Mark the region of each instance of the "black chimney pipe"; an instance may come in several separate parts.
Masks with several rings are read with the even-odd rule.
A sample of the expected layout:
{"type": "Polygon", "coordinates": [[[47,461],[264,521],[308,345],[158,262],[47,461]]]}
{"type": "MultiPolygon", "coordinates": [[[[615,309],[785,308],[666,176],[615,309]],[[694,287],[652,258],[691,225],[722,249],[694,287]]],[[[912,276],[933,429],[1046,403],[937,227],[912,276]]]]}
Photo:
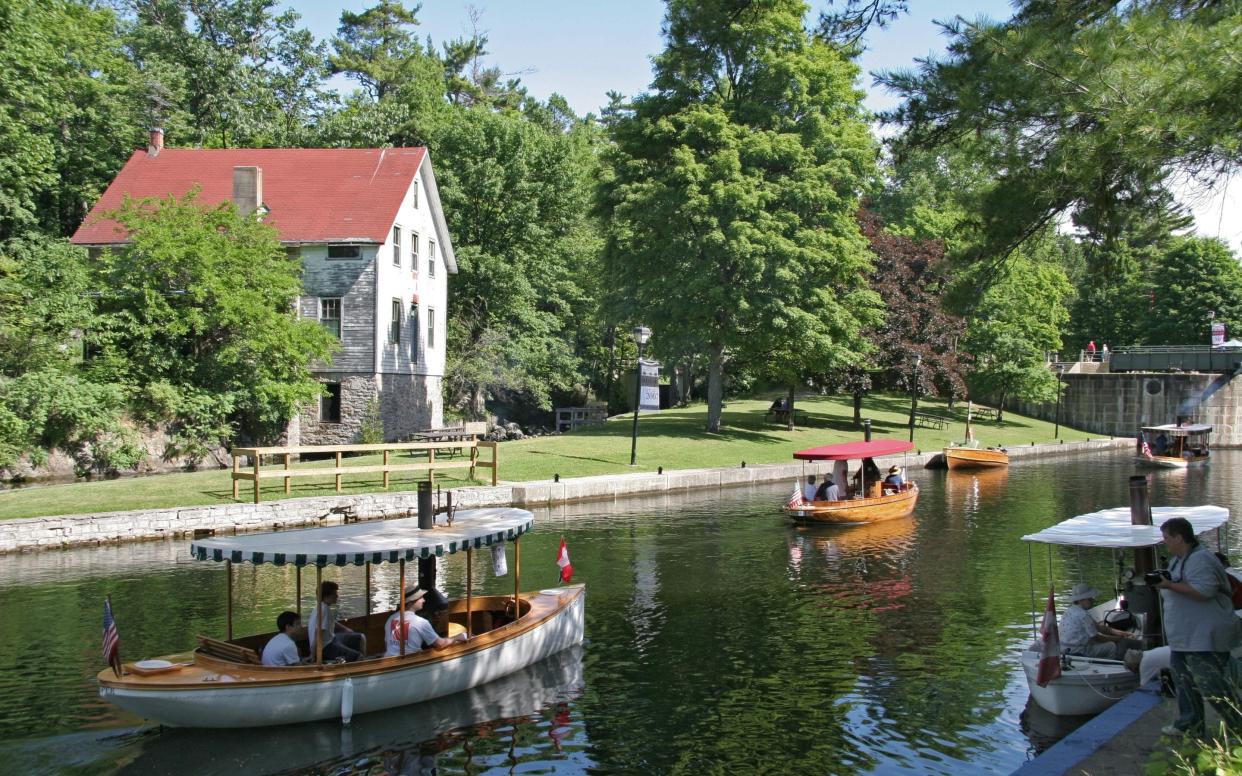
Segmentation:
{"type": "Polygon", "coordinates": [[[864,437],[865,441],[869,442],[871,441],[872,431],[871,425],[872,423],[871,419],[864,419],[863,422],[864,437]]]}

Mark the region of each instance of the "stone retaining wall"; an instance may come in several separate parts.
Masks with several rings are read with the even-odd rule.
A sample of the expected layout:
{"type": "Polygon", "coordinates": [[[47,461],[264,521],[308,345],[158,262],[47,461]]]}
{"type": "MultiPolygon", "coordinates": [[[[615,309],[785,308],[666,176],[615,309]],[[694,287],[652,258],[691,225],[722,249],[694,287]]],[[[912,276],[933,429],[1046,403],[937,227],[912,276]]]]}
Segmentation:
{"type": "MultiPolygon", "coordinates": [[[[416,513],[417,492],[416,491],[291,499],[256,504],[240,503],[0,521],[0,553],[180,537],[203,531],[226,533],[300,527],[313,527],[416,513]]],[[[493,506],[541,506],[676,491],[697,490],[783,481],[792,482],[807,473],[819,474],[832,470],[829,463],[790,463],[714,469],[677,470],[661,474],[624,474],[507,484],[496,487],[471,487],[454,489],[454,504],[462,508],[493,506]]],[[[1130,447],[1130,439],[1107,439],[1009,449],[1010,458],[1041,457],[1130,447]]],[[[902,462],[911,467],[928,464],[939,452],[876,459],[882,468],[902,462]]]]}

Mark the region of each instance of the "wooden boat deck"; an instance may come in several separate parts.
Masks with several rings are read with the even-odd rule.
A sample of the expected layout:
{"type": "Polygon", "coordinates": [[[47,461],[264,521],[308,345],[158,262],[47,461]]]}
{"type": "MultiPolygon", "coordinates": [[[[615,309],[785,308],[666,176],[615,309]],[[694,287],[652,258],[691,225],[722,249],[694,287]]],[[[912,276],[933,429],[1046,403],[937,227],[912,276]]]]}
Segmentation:
{"type": "MultiPolygon", "coordinates": [[[[272,667],[235,662],[212,655],[202,649],[159,658],[175,663],[193,663],[171,670],[149,674],[136,674],[132,662],[124,664],[122,677],[118,679],[108,667],[97,676],[100,686],[134,689],[204,689],[221,688],[241,683],[247,686],[283,685],[376,674],[417,665],[450,660],[475,652],[488,649],[502,642],[528,632],[569,606],[584,592],[584,585],[578,584],[556,589],[522,594],[523,612],[519,619],[506,622],[439,651],[428,648],[405,656],[389,657],[369,657],[353,663],[272,667]]],[[[368,650],[382,652],[384,642],[382,628],[391,612],[382,612],[343,621],[348,627],[367,633],[368,650]],[[369,621],[364,630],[363,621],[369,621]]],[[[472,622],[478,625],[486,616],[504,616],[507,603],[511,616],[512,595],[475,597],[472,608],[472,622]]],[[[450,601],[447,621],[465,625],[465,600],[450,601]]],[[[265,644],[275,632],[235,639],[229,643],[244,647],[265,644]]]]}

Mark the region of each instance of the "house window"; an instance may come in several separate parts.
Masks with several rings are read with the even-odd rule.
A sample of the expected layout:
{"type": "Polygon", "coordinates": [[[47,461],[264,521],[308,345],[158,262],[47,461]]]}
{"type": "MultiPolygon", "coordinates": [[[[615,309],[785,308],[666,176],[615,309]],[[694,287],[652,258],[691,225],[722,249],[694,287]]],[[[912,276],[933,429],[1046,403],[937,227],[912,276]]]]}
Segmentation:
{"type": "Polygon", "coordinates": [[[420,256],[419,251],[419,237],[418,233],[411,231],[410,235],[411,243],[412,265],[416,273],[420,256]]]}
{"type": "Polygon", "coordinates": [[[392,312],[390,325],[389,340],[390,344],[400,344],[401,319],[403,306],[400,299],[393,299],[391,307],[392,312]]]}
{"type": "Polygon", "coordinates": [[[419,309],[417,304],[412,304],[410,310],[410,318],[412,330],[411,341],[411,360],[416,363],[420,360],[419,348],[420,340],[420,328],[419,309]]]}
{"type": "Polygon", "coordinates": [[[393,258],[393,262],[394,266],[401,266],[401,228],[398,226],[394,226],[392,232],[393,258]]]}
{"type": "Polygon", "coordinates": [[[330,245],[328,248],[328,259],[333,260],[361,259],[361,247],[357,245],[330,245]]]}
{"type": "Polygon", "coordinates": [[[427,348],[431,348],[435,347],[435,327],[436,321],[434,308],[428,308],[427,329],[427,348]]]}
{"type": "Polygon", "coordinates": [[[419,206],[419,193],[420,183],[418,179],[415,179],[412,189],[412,207],[416,210],[419,206]]]}
{"type": "Polygon", "coordinates": [[[435,277],[436,253],[436,242],[429,240],[428,243],[428,273],[429,277],[435,277]]]}
{"type": "Polygon", "coordinates": [[[342,387],[340,382],[329,382],[324,385],[326,393],[320,397],[320,414],[319,418],[320,422],[337,423],[341,422],[341,401],[342,387]]]}
{"type": "Polygon", "coordinates": [[[341,336],[341,298],[320,298],[319,303],[319,319],[322,326],[329,331],[339,340],[341,336]]]}

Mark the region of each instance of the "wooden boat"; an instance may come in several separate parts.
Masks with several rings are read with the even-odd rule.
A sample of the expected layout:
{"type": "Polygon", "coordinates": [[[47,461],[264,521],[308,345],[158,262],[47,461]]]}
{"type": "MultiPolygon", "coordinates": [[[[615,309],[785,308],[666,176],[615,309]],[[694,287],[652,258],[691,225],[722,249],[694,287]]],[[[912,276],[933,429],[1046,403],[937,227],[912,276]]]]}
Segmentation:
{"type": "Polygon", "coordinates": [[[908,482],[899,489],[884,488],[881,478],[874,477],[868,482],[865,472],[869,468],[878,471],[873,459],[880,456],[907,452],[915,448],[912,443],[898,440],[881,439],[872,441],[827,445],[796,452],[793,458],[803,460],[841,462],[835,477],[848,480],[848,461],[855,460],[861,461],[861,467],[855,476],[859,479],[858,491],[852,497],[835,501],[799,501],[785,506],[785,513],[795,519],[834,524],[851,524],[868,523],[905,517],[913,512],[918,498],[918,486],[908,482]]]}
{"type": "MultiPolygon", "coordinates": [[[[416,518],[358,523],[324,528],[195,540],[190,549],[194,558],[225,563],[229,573],[228,634],[224,640],[199,636],[200,647],[189,655],[125,664],[119,677],[109,668],[99,673],[100,697],[138,715],[171,726],[222,728],[257,727],[339,718],[416,703],[469,689],[523,668],[583,641],[585,591],[582,585],[520,593],[520,537],[534,525],[532,513],[518,509],[481,509],[458,511],[452,525],[420,529],[416,518]],[[460,631],[469,637],[440,651],[424,650],[392,657],[371,657],[351,663],[306,665],[271,667],[259,664],[258,653],[273,633],[232,638],[232,564],[243,562],[295,565],[299,571],[314,565],[318,577],[324,566],[366,565],[368,609],[370,605],[370,563],[400,563],[401,589],[405,588],[406,561],[466,551],[468,580],[473,550],[504,541],[514,542],[514,595],[474,597],[468,583],[466,598],[450,601],[446,610],[430,618],[442,635],[460,631]]],[[[383,649],[383,627],[391,612],[370,612],[341,622],[367,636],[368,646],[383,649]]]]}
{"type": "Polygon", "coordinates": [[[962,444],[943,448],[945,463],[949,469],[972,469],[1004,467],[1009,465],[1008,453],[1004,448],[982,447],[974,438],[972,427],[973,406],[968,405],[965,440],[962,444]]]}
{"type": "MultiPolygon", "coordinates": [[[[1204,505],[1193,507],[1155,507],[1151,509],[1152,525],[1132,525],[1130,507],[1113,508],[1072,518],[1033,534],[1022,536],[1023,541],[1049,545],[1049,554],[1053,545],[1116,550],[1140,550],[1162,545],[1162,536],[1158,526],[1172,517],[1182,517],[1190,521],[1197,536],[1228,523],[1229,511],[1221,507],[1204,505]]],[[[1036,681],[1043,643],[1037,632],[1035,642],[1021,652],[1019,659],[1026,675],[1032,699],[1045,710],[1057,715],[1081,715],[1096,714],[1114,704],[1138,686],[1140,676],[1126,667],[1121,661],[1073,656],[1063,656],[1061,675],[1041,687],[1036,681]]],[[[1142,583],[1142,576],[1138,575],[1128,583],[1125,595],[1130,601],[1129,609],[1141,626],[1144,606],[1135,602],[1149,599],[1154,607],[1155,591],[1142,583]]],[[[1092,608],[1091,615],[1098,620],[1118,606],[1119,598],[1092,608]]]]}
{"type": "Polygon", "coordinates": [[[1135,463],[1142,466],[1182,469],[1208,464],[1210,458],[1207,437],[1214,429],[1210,424],[1167,424],[1159,426],[1143,427],[1137,441],[1135,463]]]}

